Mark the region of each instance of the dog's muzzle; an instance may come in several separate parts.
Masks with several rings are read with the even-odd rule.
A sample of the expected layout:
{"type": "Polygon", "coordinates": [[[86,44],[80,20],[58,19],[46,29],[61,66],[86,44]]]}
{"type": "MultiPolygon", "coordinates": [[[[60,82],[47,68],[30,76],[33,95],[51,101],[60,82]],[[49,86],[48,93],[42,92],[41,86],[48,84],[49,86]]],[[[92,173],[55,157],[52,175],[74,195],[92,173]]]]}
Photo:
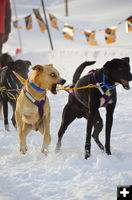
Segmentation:
{"type": "Polygon", "coordinates": [[[123,79],[120,80],[122,85],[124,88],[124,89],[128,89],[126,90],[130,89],[129,81],[132,81],[132,74],[130,74],[127,80],[123,79]]]}
{"type": "MultiPolygon", "coordinates": [[[[56,88],[57,86],[57,84],[53,84],[52,87],[51,91],[53,94],[57,94],[56,88]]],[[[60,85],[65,85],[63,84],[67,81],[63,79],[59,79],[61,80],[57,83],[60,85]]]]}

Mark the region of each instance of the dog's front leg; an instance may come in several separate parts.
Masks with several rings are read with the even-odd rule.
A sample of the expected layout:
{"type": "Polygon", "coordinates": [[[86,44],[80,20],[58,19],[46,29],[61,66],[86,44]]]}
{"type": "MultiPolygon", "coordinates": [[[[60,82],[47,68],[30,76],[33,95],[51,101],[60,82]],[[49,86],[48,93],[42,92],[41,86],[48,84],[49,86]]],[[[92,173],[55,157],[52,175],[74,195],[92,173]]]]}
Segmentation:
{"type": "Polygon", "coordinates": [[[91,152],[91,136],[93,124],[94,119],[96,111],[92,111],[94,112],[90,112],[89,117],[88,115],[87,128],[86,138],[85,149],[85,158],[86,160],[89,156],[90,158],[91,152]]]}
{"type": "Polygon", "coordinates": [[[48,153],[48,147],[51,142],[50,129],[50,113],[48,114],[44,117],[44,121],[43,125],[44,123],[43,134],[43,142],[41,152],[45,154],[46,156],[48,153]]]}
{"type": "Polygon", "coordinates": [[[28,125],[27,125],[22,121],[22,117],[16,110],[15,114],[17,125],[18,136],[20,148],[20,153],[25,154],[27,152],[26,137],[29,131],[28,129],[28,125]]]}
{"type": "Polygon", "coordinates": [[[3,100],[3,110],[4,118],[4,122],[5,130],[8,131],[9,131],[9,127],[8,118],[8,102],[6,98],[5,97],[4,95],[3,100]]]}
{"type": "Polygon", "coordinates": [[[109,104],[106,108],[107,112],[106,113],[106,123],[105,138],[105,150],[108,155],[111,155],[110,144],[111,130],[113,122],[113,118],[114,106],[110,105],[109,104]]]}

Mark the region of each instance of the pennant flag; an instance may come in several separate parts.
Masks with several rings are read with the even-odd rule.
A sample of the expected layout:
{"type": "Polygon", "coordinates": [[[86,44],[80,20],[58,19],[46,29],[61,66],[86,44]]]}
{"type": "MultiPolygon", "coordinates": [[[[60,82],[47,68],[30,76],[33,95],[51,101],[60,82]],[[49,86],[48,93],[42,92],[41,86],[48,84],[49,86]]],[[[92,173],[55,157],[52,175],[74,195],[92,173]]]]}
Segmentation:
{"type": "Polygon", "coordinates": [[[33,16],[29,15],[25,17],[25,21],[26,27],[27,30],[31,30],[32,28],[32,17],[33,16]]]}
{"type": "Polygon", "coordinates": [[[131,30],[132,32],[132,16],[126,19],[126,33],[130,32],[131,30]]]}
{"type": "Polygon", "coordinates": [[[86,37],[87,41],[88,44],[94,46],[98,46],[98,44],[95,38],[96,34],[96,32],[95,31],[87,30],[89,31],[85,31],[84,33],[86,37]]]}
{"type": "Polygon", "coordinates": [[[43,32],[47,29],[46,26],[46,25],[43,20],[38,9],[33,9],[33,11],[34,13],[38,23],[41,31],[43,32]]]}
{"type": "Polygon", "coordinates": [[[110,44],[116,42],[116,27],[112,27],[110,28],[106,28],[105,31],[105,40],[107,44],[110,44]]]}
{"type": "Polygon", "coordinates": [[[14,23],[13,24],[14,28],[19,28],[19,29],[23,27],[19,26],[19,24],[17,20],[12,22],[14,23]]]}
{"type": "Polygon", "coordinates": [[[57,29],[55,30],[59,30],[57,23],[58,22],[57,18],[53,15],[49,13],[49,17],[51,25],[51,27],[57,29]]]}
{"type": "Polygon", "coordinates": [[[73,40],[73,39],[75,32],[74,28],[70,26],[65,24],[63,30],[62,30],[64,37],[64,38],[68,39],[73,40]]]}

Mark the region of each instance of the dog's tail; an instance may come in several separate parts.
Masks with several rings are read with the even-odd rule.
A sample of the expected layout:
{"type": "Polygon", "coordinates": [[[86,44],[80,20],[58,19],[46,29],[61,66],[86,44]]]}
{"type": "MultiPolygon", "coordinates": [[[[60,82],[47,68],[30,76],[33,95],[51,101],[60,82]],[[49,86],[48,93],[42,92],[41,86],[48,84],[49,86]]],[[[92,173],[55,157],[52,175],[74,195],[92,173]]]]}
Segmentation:
{"type": "Polygon", "coordinates": [[[92,65],[97,61],[86,61],[82,63],[76,70],[73,76],[73,79],[72,82],[74,86],[79,79],[81,74],[85,68],[87,66],[92,65]]]}
{"type": "Polygon", "coordinates": [[[14,71],[13,70],[13,74],[18,78],[20,82],[24,85],[26,80],[16,72],[14,71]]]}

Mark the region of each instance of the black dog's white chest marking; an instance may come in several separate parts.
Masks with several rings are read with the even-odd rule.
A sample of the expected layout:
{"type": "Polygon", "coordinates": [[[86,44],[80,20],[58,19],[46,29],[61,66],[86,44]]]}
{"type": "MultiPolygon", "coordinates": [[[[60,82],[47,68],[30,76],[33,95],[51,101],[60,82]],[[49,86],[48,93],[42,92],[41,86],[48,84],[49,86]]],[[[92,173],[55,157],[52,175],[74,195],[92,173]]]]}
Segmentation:
{"type": "MultiPolygon", "coordinates": [[[[101,107],[105,104],[106,100],[103,96],[100,98],[100,107],[101,107]]],[[[108,90],[103,94],[109,97],[111,96],[111,90],[108,89],[108,90]]],[[[110,98],[107,104],[112,104],[113,102],[112,98],[111,100],[110,98]]]]}

